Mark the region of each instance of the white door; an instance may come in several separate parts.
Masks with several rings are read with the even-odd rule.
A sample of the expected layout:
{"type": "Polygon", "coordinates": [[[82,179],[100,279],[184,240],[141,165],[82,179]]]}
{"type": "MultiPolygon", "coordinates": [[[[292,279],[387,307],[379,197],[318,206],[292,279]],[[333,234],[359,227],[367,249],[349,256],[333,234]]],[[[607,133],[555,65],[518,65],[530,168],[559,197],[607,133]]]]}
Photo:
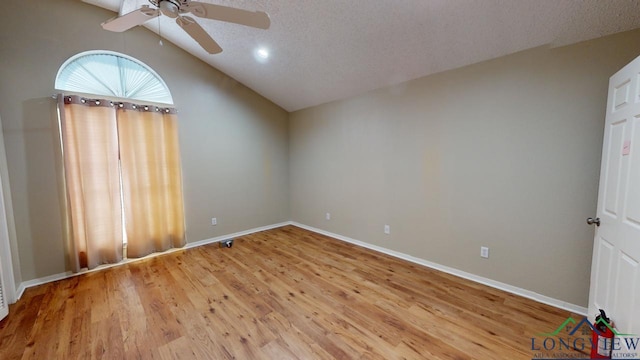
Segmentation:
{"type": "Polygon", "coordinates": [[[589,305],[589,319],[593,320],[599,309],[604,309],[620,332],[640,334],[640,131],[640,56],[610,78],[606,115],[599,189],[597,210],[600,226],[596,227],[593,256],[589,305]]]}

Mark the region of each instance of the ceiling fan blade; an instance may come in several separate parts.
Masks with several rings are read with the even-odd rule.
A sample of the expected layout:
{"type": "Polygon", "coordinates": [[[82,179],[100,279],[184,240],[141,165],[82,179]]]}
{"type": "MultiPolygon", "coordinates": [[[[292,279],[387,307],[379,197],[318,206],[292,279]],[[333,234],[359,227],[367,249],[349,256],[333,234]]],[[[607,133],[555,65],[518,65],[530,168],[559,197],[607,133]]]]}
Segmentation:
{"type": "Polygon", "coordinates": [[[159,16],[160,13],[159,10],[150,8],[150,7],[145,5],[141,8],[133,11],[121,16],[113,18],[102,23],[101,25],[103,29],[115,32],[122,32],[134,27],[142,24],[151,18],[159,16]]]}
{"type": "Polygon", "coordinates": [[[270,19],[267,13],[260,11],[250,11],[224,6],[195,1],[191,1],[185,10],[198,17],[217,20],[234,23],[261,29],[268,29],[270,26],[270,19]]]}
{"type": "Polygon", "coordinates": [[[223,51],[219,45],[193,18],[186,16],[181,16],[176,19],[176,23],[189,35],[203,48],[210,54],[217,54],[223,51]]]}

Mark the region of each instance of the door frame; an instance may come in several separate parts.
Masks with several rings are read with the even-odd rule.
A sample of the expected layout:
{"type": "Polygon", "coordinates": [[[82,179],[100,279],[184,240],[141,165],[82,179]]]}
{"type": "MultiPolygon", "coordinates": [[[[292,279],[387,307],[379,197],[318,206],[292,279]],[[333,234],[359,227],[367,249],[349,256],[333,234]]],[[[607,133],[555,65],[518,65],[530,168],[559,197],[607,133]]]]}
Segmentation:
{"type": "MultiPolygon", "coordinates": [[[[0,167],[0,266],[1,264],[0,273],[4,287],[5,301],[9,304],[13,304],[18,300],[17,297],[13,267],[12,252],[10,241],[7,216],[5,205],[4,185],[5,181],[2,175],[3,171],[0,167]]],[[[0,166],[6,163],[6,156],[4,150],[4,143],[3,139],[0,139],[0,146],[3,146],[0,150],[0,156],[5,157],[4,161],[0,161],[0,166]]],[[[3,136],[1,129],[0,131],[0,137],[3,136]]],[[[6,169],[6,165],[2,166],[6,169]]]]}

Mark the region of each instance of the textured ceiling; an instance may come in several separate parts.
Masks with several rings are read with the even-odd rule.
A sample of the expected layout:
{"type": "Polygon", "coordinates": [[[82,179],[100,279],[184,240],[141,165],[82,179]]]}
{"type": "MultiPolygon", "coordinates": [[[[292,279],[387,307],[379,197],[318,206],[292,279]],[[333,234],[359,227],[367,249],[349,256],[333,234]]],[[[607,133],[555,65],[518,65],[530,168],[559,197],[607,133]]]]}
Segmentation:
{"type": "MultiPolygon", "coordinates": [[[[265,31],[212,20],[196,19],[222,47],[223,54],[208,55],[172,21],[165,17],[150,20],[145,26],[156,32],[160,23],[161,36],[249,87],[289,111],[296,110],[359,94],[367,91],[543,45],[561,46],[640,27],[640,4],[637,0],[336,0],[200,0],[205,2],[267,12],[271,19],[271,28],[265,31]],[[271,55],[265,64],[256,60],[253,53],[259,45],[270,49],[271,55]]],[[[115,11],[129,12],[144,4],[148,4],[147,0],[82,0],[115,11]]]]}

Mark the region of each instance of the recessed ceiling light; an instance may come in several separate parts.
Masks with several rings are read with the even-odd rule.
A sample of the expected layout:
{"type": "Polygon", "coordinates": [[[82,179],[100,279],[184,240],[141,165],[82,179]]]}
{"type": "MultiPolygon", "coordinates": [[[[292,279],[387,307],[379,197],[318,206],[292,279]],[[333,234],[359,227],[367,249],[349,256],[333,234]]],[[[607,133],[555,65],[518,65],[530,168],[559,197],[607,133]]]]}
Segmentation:
{"type": "Polygon", "coordinates": [[[269,57],[269,51],[265,48],[260,48],[255,51],[255,55],[256,59],[260,62],[265,62],[269,57]]]}
{"type": "Polygon", "coordinates": [[[257,53],[259,57],[264,58],[262,59],[267,59],[269,57],[269,53],[266,49],[262,48],[260,49],[259,49],[257,53]]]}

